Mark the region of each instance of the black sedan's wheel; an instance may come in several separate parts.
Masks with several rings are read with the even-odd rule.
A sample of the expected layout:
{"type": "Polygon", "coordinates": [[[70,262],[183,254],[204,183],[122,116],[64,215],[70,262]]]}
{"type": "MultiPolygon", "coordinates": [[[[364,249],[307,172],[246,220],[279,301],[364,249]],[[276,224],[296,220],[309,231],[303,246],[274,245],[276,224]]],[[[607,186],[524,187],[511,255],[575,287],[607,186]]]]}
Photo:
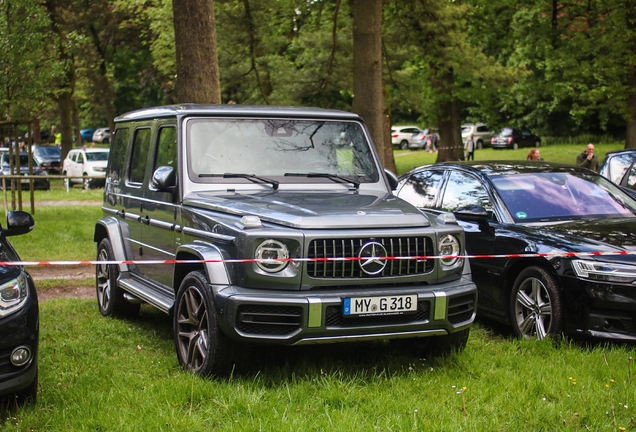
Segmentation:
{"type": "MultiPolygon", "coordinates": [[[[105,316],[129,316],[136,315],[139,311],[140,307],[140,303],[131,303],[124,299],[124,291],[117,285],[117,279],[119,275],[118,265],[112,264],[99,263],[96,267],[96,292],[100,313],[105,316]]],[[[104,238],[99,244],[97,258],[98,261],[114,261],[115,259],[111,244],[108,238],[104,238]]]]}
{"type": "Polygon", "coordinates": [[[408,148],[409,146],[409,142],[406,140],[402,140],[400,143],[400,149],[404,150],[408,148]]]}
{"type": "Polygon", "coordinates": [[[536,148],[540,147],[541,143],[539,140],[536,140],[535,145],[535,147],[538,147],[536,148]]]}
{"type": "Polygon", "coordinates": [[[527,339],[536,338],[541,340],[550,334],[557,334],[561,332],[563,324],[563,312],[561,296],[556,278],[539,266],[531,266],[522,271],[515,281],[512,292],[510,305],[513,328],[516,335],[527,339]]]}
{"type": "Polygon", "coordinates": [[[199,271],[193,271],[186,276],[180,286],[175,301],[174,316],[174,339],[179,362],[183,368],[201,376],[218,375],[228,374],[233,363],[233,344],[220,330],[216,316],[212,291],[209,287],[205,275],[199,271]]]}
{"type": "Polygon", "coordinates": [[[518,143],[514,142],[516,143],[513,143],[513,149],[516,150],[519,148],[519,147],[518,143]]]}

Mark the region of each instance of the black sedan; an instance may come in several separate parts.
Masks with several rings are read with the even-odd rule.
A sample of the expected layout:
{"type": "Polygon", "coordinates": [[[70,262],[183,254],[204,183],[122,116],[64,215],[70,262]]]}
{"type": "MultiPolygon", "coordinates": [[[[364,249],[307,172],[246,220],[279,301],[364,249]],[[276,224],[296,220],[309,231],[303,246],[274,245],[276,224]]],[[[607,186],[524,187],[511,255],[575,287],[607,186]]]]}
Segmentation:
{"type": "MultiPolygon", "coordinates": [[[[8,406],[13,406],[13,397],[19,405],[28,402],[35,402],[38,388],[38,364],[37,359],[39,335],[39,314],[37,294],[32,279],[22,266],[0,266],[0,399],[12,398],[8,406]]],[[[20,261],[18,255],[6,237],[30,232],[34,226],[34,221],[30,214],[20,211],[13,211],[8,214],[6,227],[0,227],[0,262],[20,261]]]]}
{"type": "Polygon", "coordinates": [[[608,152],[600,165],[598,172],[623,188],[627,193],[636,198],[636,149],[625,149],[608,152]]]}
{"type": "Polygon", "coordinates": [[[494,149],[508,148],[517,150],[520,147],[539,147],[541,143],[540,137],[529,130],[525,128],[504,127],[496,134],[491,139],[491,144],[494,149]]]}
{"type": "Polygon", "coordinates": [[[396,194],[420,208],[439,213],[452,212],[465,230],[467,254],[483,256],[470,258],[473,279],[478,288],[478,316],[494,319],[511,325],[519,337],[543,339],[547,334],[565,333],[593,338],[636,341],[636,201],[607,179],[589,170],[567,165],[538,162],[481,162],[445,163],[420,167],[400,177],[396,194]]]}

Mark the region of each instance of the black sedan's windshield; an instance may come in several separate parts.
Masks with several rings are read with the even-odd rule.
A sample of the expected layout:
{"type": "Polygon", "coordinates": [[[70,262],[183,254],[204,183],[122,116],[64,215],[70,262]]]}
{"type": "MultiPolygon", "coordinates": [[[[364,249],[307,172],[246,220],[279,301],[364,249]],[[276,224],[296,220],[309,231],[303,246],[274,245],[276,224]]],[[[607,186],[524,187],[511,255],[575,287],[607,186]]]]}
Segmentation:
{"type": "Polygon", "coordinates": [[[554,172],[550,173],[538,173],[492,176],[491,180],[502,198],[506,206],[516,222],[530,222],[559,220],[578,219],[590,217],[636,217],[636,202],[603,177],[591,174],[582,174],[576,175],[571,172],[554,172]]]}

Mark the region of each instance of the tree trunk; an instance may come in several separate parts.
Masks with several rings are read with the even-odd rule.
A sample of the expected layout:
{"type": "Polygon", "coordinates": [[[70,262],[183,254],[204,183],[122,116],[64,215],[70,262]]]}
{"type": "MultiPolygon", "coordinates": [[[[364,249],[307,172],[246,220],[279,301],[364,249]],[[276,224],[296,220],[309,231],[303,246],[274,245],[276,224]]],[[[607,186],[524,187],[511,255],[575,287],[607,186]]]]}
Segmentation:
{"type": "Polygon", "coordinates": [[[360,115],[366,123],[382,163],[386,167],[386,161],[384,123],[384,97],[382,81],[382,62],[381,41],[382,19],[382,0],[353,0],[353,43],[354,47],[353,54],[353,111],[360,115]]]}
{"type": "Polygon", "coordinates": [[[178,103],[192,103],[215,104],[221,103],[216,39],[214,9],[213,0],[173,0],[173,10],[177,72],[176,89],[178,103]]]}
{"type": "Polygon", "coordinates": [[[461,122],[457,105],[456,100],[453,94],[453,72],[451,69],[440,78],[432,80],[432,86],[438,91],[438,123],[440,135],[439,152],[438,150],[437,162],[455,161],[464,159],[463,144],[461,137],[461,122]]]}

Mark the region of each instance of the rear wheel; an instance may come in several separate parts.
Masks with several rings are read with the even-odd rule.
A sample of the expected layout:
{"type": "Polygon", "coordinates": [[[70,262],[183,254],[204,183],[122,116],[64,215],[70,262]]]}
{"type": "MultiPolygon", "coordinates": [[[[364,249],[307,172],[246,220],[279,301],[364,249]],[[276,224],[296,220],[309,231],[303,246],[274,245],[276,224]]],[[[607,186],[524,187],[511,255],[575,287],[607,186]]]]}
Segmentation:
{"type": "Polygon", "coordinates": [[[402,140],[400,143],[400,149],[402,149],[403,150],[408,148],[409,144],[410,143],[406,140],[402,140]]]}
{"type": "Polygon", "coordinates": [[[536,338],[541,340],[550,334],[557,334],[562,331],[564,316],[560,291],[555,277],[539,266],[532,266],[523,270],[516,279],[513,287],[510,302],[510,313],[514,331],[516,335],[527,339],[536,338]]]}
{"type": "Polygon", "coordinates": [[[514,142],[516,143],[513,143],[513,149],[516,150],[519,148],[519,147],[518,143],[514,142]]]}
{"type": "Polygon", "coordinates": [[[477,149],[483,149],[483,142],[482,140],[478,140],[477,143],[477,149]]]}
{"type": "Polygon", "coordinates": [[[173,317],[174,333],[174,339],[179,363],[185,369],[201,376],[218,375],[225,375],[231,371],[235,354],[235,346],[222,332],[219,326],[213,299],[213,293],[204,274],[199,271],[193,271],[186,276],[180,286],[176,297],[173,317]]]}
{"type": "MultiPolygon", "coordinates": [[[[111,264],[99,263],[96,267],[96,292],[100,313],[104,316],[129,316],[136,315],[140,309],[140,303],[129,303],[124,297],[124,291],[118,286],[117,281],[119,274],[119,270],[117,264],[111,264]]],[[[98,261],[114,261],[115,259],[111,244],[108,238],[104,238],[99,244],[97,258],[98,261]]]]}
{"type": "Polygon", "coordinates": [[[535,147],[538,147],[536,148],[540,147],[541,143],[538,139],[535,143],[535,147]]]}

